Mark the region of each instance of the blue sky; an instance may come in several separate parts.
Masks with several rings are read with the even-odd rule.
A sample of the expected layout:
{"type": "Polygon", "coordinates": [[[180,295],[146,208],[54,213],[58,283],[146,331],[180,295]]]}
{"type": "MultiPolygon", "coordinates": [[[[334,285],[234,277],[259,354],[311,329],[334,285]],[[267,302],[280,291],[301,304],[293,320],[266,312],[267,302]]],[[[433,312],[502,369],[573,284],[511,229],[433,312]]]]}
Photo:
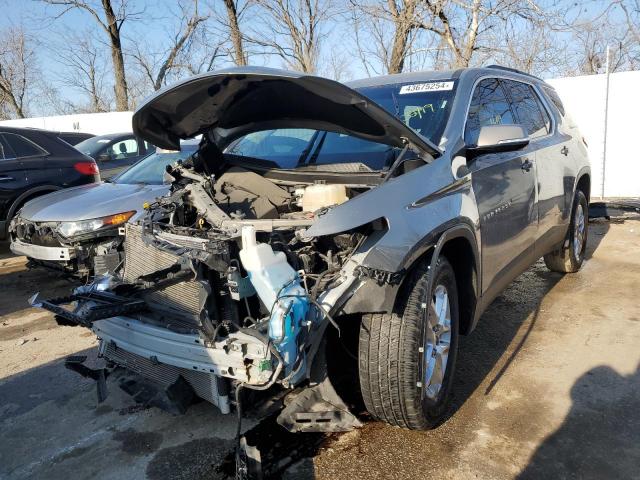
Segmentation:
{"type": "MultiPolygon", "coordinates": [[[[39,64],[48,83],[56,89],[61,96],[72,101],[79,98],[79,92],[73,88],[66,86],[61,79],[64,68],[59,62],[56,50],[60,44],[63,33],[73,32],[79,35],[94,35],[102,42],[106,41],[105,34],[89,14],[82,11],[72,10],[57,19],[53,19],[54,14],[62,11],[64,7],[47,5],[36,0],[0,0],[0,7],[2,11],[0,18],[0,28],[15,25],[22,25],[41,45],[39,52],[39,64]]],[[[123,30],[125,48],[135,42],[145,42],[160,49],[170,33],[171,25],[175,23],[176,2],[171,0],[139,0],[130,2],[145,10],[142,19],[129,23],[123,30]]],[[[343,22],[330,22],[325,25],[326,39],[323,44],[323,55],[325,62],[333,49],[347,60],[348,77],[355,78],[366,76],[366,72],[356,55],[351,32],[343,22]]],[[[605,0],[588,0],[580,3],[583,10],[583,16],[588,17],[603,10],[609,3],[605,0]]],[[[260,55],[249,58],[252,64],[280,67],[284,66],[281,59],[265,55],[260,55]]],[[[538,4],[546,8],[560,3],[569,7],[578,4],[570,0],[539,0],[538,4]]],[[[332,75],[324,64],[320,69],[319,74],[328,76],[332,75]]],[[[104,46],[105,62],[110,66],[107,44],[104,46]]],[[[213,4],[220,4],[221,0],[207,0],[213,4]]],[[[216,65],[219,68],[227,65],[222,62],[216,65]]],[[[253,19],[245,18],[245,26],[253,19]]],[[[35,113],[38,107],[34,106],[31,113],[35,113]]]]}

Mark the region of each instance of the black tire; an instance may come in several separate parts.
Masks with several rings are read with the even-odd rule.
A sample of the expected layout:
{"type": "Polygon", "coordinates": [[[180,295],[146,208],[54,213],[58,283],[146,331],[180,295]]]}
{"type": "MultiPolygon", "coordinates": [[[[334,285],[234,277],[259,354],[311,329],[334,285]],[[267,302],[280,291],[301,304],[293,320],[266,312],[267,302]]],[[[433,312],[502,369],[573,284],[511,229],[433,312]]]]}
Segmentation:
{"type": "Polygon", "coordinates": [[[544,256],[545,263],[549,270],[562,273],[574,273],[580,270],[584,260],[588,236],[588,203],[583,192],[578,190],[575,195],[573,203],[569,228],[565,241],[559,248],[544,256]],[[574,248],[574,243],[576,239],[576,224],[580,207],[582,211],[584,231],[582,238],[581,245],[579,249],[574,248]]]}
{"type": "Polygon", "coordinates": [[[427,296],[430,273],[428,260],[417,266],[407,283],[404,299],[399,306],[398,313],[386,314],[368,314],[363,316],[359,339],[359,375],[362,394],[366,408],[375,418],[403,428],[422,430],[436,427],[444,420],[454,374],[457,353],[459,328],[457,291],[454,272],[446,258],[440,257],[435,266],[431,291],[427,296]],[[424,368],[427,351],[426,342],[427,315],[435,315],[430,303],[438,286],[443,286],[448,294],[450,313],[450,333],[449,352],[441,388],[433,399],[427,397],[424,383],[424,368]],[[422,306],[426,303],[428,308],[422,306]]]}

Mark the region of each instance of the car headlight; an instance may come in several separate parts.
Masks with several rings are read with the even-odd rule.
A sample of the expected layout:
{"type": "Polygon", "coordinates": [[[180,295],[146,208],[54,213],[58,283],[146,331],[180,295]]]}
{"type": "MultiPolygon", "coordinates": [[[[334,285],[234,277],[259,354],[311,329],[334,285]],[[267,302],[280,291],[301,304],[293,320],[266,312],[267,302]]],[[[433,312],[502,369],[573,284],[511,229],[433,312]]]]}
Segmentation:
{"type": "Polygon", "coordinates": [[[126,223],[136,212],[134,211],[130,211],[99,218],[86,220],[66,222],[61,222],[57,228],[57,232],[63,236],[68,238],[76,235],[88,233],[100,230],[104,228],[112,227],[126,223]]]}

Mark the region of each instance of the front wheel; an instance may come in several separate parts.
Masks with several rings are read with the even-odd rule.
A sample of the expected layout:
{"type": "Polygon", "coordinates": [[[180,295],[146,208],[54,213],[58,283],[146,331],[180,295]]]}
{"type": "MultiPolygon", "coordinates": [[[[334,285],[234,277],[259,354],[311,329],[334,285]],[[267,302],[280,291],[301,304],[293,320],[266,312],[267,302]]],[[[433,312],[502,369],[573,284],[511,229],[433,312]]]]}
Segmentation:
{"type": "Polygon", "coordinates": [[[394,425],[411,429],[425,429],[434,428],[442,422],[445,416],[456,362],[459,328],[457,291],[454,270],[446,259],[440,256],[432,273],[427,261],[418,266],[408,281],[407,294],[398,313],[364,315],[362,322],[359,341],[359,378],[365,406],[374,417],[394,425]]]}
{"type": "Polygon", "coordinates": [[[573,205],[571,219],[567,235],[568,245],[566,249],[564,244],[557,250],[550,253],[544,256],[544,260],[547,267],[552,271],[563,273],[573,273],[578,271],[583,264],[586,248],[588,236],[588,203],[583,192],[578,190],[575,195],[573,205]]]}

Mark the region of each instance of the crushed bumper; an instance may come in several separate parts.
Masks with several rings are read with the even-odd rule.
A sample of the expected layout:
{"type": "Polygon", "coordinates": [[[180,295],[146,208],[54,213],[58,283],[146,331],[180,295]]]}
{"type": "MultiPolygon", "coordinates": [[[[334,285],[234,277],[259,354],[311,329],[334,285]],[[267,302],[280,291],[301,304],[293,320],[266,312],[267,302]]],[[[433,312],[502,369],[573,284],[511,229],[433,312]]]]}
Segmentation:
{"type": "Polygon", "coordinates": [[[164,364],[196,372],[202,372],[233,379],[250,384],[264,384],[269,380],[272,374],[270,353],[267,344],[260,339],[253,336],[239,332],[230,335],[229,339],[211,344],[207,342],[198,334],[177,333],[163,327],[153,325],[127,317],[115,317],[94,322],[92,329],[103,342],[156,363],[164,364]]]}
{"type": "Polygon", "coordinates": [[[10,244],[10,248],[13,253],[17,255],[23,255],[35,259],[45,261],[59,261],[64,262],[72,260],[77,256],[74,248],[61,247],[51,247],[35,245],[23,242],[15,238],[10,244]]]}

